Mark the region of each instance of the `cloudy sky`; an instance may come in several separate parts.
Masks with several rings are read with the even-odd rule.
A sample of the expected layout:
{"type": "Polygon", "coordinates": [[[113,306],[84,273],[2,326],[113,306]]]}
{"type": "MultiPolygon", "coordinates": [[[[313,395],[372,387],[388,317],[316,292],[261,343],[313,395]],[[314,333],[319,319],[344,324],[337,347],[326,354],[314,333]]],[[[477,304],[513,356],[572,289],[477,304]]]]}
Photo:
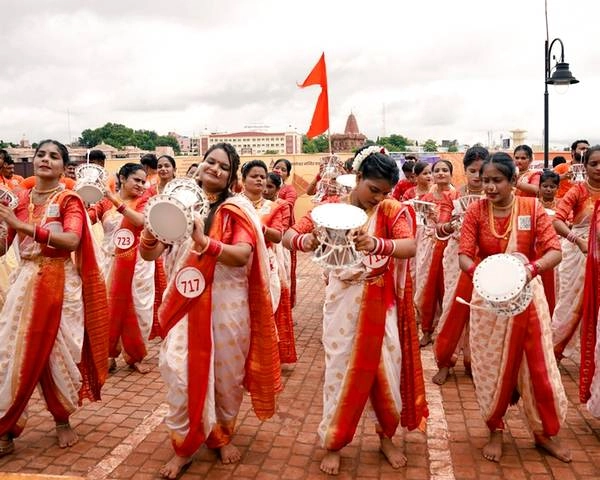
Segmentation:
{"type": "MultiPolygon", "coordinates": [[[[528,130],[527,142],[540,144],[543,134],[544,0],[424,0],[418,1],[227,0],[2,0],[2,27],[0,31],[0,139],[18,141],[24,133],[32,142],[49,136],[66,142],[84,130],[115,121],[131,127],[191,135],[204,131],[238,131],[250,124],[267,124],[276,132],[291,126],[304,133],[308,128],[319,88],[297,88],[324,50],[327,62],[332,133],[342,131],[349,111],[355,112],[361,130],[371,138],[396,132],[414,139],[457,139],[462,143],[487,142],[489,134],[496,140],[516,128],[528,130]]],[[[594,23],[600,16],[600,2],[593,0],[548,0],[550,38],[559,37],[564,41],[566,60],[580,82],[561,95],[550,89],[550,143],[560,145],[582,137],[600,143],[600,53],[594,23]]]]}

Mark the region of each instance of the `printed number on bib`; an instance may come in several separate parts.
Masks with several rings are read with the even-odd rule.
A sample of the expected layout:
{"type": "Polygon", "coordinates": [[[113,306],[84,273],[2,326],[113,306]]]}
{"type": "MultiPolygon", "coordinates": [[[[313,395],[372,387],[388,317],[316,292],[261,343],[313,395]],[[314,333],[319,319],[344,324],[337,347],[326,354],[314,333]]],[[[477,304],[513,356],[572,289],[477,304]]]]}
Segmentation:
{"type": "Polygon", "coordinates": [[[193,267],[186,267],[177,274],[175,282],[178,292],[183,296],[187,298],[196,298],[205,290],[205,281],[201,272],[197,269],[193,267]]]}
{"type": "Polygon", "coordinates": [[[366,255],[362,260],[363,264],[367,267],[373,269],[377,269],[382,267],[386,264],[389,259],[389,256],[373,255],[366,255]]]}
{"type": "Polygon", "coordinates": [[[113,241],[116,247],[122,249],[127,249],[133,246],[135,238],[133,233],[129,229],[121,228],[114,234],[113,241]]]}

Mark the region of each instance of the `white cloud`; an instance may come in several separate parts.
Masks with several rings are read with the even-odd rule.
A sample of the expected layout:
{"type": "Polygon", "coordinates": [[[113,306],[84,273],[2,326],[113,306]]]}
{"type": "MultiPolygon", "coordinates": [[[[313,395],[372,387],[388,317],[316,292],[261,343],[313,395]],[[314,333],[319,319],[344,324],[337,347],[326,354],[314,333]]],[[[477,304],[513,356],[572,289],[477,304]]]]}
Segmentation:
{"type": "MultiPolygon", "coordinates": [[[[295,83],[303,80],[324,50],[327,58],[332,132],[343,130],[350,109],[355,113],[362,131],[372,138],[383,134],[385,109],[385,133],[399,133],[415,139],[456,139],[468,143],[486,140],[488,130],[505,134],[512,128],[526,128],[530,142],[541,143],[543,125],[543,43],[545,36],[543,2],[504,1],[488,2],[431,0],[427,2],[352,1],[340,2],[255,0],[251,2],[196,0],[146,1],[4,0],[2,12],[6,12],[0,42],[0,139],[17,141],[24,132],[33,142],[47,136],[68,141],[70,119],[71,137],[112,120],[133,127],[192,134],[202,130],[238,130],[250,122],[260,122],[283,128],[290,124],[304,132],[308,127],[319,88],[299,89],[295,83]]],[[[587,137],[594,142],[600,141],[600,121],[595,113],[600,101],[596,93],[600,80],[600,64],[590,31],[582,19],[595,18],[600,12],[599,3],[577,0],[568,3],[549,0],[550,36],[561,36],[574,75],[582,81],[563,96],[550,91],[550,131],[552,143],[569,143],[573,138],[587,137]]]]}

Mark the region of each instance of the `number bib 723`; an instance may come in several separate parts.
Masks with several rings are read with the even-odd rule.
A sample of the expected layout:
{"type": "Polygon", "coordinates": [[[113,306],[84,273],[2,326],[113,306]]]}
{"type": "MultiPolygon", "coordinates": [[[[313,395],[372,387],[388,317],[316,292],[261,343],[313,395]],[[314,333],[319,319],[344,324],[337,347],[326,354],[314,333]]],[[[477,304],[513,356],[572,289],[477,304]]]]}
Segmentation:
{"type": "Polygon", "coordinates": [[[114,245],[118,248],[123,249],[127,249],[133,246],[135,238],[133,233],[129,229],[121,228],[114,233],[113,239],[114,245]]]}

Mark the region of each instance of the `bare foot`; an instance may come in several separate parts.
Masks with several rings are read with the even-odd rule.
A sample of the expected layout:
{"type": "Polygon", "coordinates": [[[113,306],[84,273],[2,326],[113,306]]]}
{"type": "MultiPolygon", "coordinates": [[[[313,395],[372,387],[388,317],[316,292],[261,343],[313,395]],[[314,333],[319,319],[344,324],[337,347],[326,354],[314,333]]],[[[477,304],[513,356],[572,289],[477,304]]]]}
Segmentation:
{"type": "Polygon", "coordinates": [[[431,333],[423,333],[423,335],[420,340],[419,343],[420,347],[424,347],[431,343],[432,343],[432,338],[431,333]]]}
{"type": "Polygon", "coordinates": [[[141,374],[145,374],[149,373],[152,369],[153,368],[149,365],[142,362],[137,362],[132,365],[129,367],[141,374]]]}
{"type": "Polygon", "coordinates": [[[9,435],[2,435],[0,438],[0,458],[10,454],[14,452],[14,443],[12,439],[11,439],[9,435]]]}
{"type": "Polygon", "coordinates": [[[116,358],[109,358],[108,365],[108,371],[109,373],[113,373],[116,372],[117,368],[116,358]]]}
{"type": "Polygon", "coordinates": [[[175,454],[160,470],[160,474],[162,478],[171,479],[176,479],[179,475],[185,471],[192,461],[192,457],[181,457],[175,454]]]}
{"type": "Polygon", "coordinates": [[[536,447],[540,448],[559,460],[567,463],[571,463],[571,452],[567,447],[563,447],[560,443],[558,439],[553,439],[544,435],[534,434],[535,441],[536,447]]]}
{"type": "Polygon", "coordinates": [[[320,466],[320,470],[327,474],[332,475],[339,475],[340,459],[340,455],[339,451],[328,451],[322,460],[320,466]]]}
{"type": "Polygon", "coordinates": [[[434,376],[432,379],[432,382],[438,385],[443,385],[446,381],[449,375],[450,369],[447,367],[443,367],[438,370],[438,371],[434,376]]]}
{"type": "Polygon", "coordinates": [[[406,466],[407,462],[406,456],[401,452],[400,448],[395,446],[390,438],[382,437],[381,442],[380,449],[392,467],[396,469],[406,466]]]}
{"type": "Polygon", "coordinates": [[[482,451],[483,457],[490,461],[499,462],[502,456],[502,431],[495,431],[490,433],[490,438],[487,444],[483,447],[482,451]]]}
{"type": "Polygon", "coordinates": [[[225,445],[219,449],[222,464],[230,464],[239,462],[241,458],[241,455],[238,449],[233,444],[229,443],[230,444],[225,445]]]}
{"type": "Polygon", "coordinates": [[[60,448],[65,448],[70,447],[76,444],[78,440],[78,436],[76,432],[72,428],[69,423],[56,423],[56,431],[58,440],[58,444],[60,448]]]}

